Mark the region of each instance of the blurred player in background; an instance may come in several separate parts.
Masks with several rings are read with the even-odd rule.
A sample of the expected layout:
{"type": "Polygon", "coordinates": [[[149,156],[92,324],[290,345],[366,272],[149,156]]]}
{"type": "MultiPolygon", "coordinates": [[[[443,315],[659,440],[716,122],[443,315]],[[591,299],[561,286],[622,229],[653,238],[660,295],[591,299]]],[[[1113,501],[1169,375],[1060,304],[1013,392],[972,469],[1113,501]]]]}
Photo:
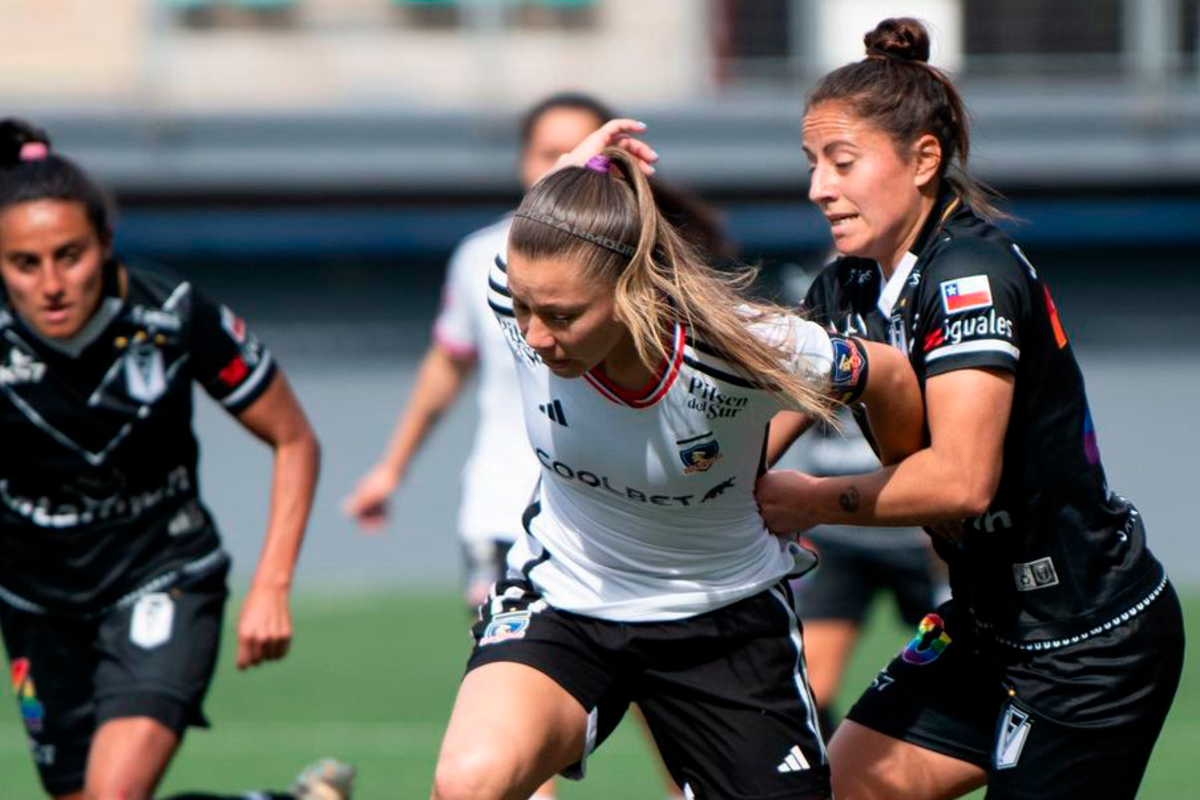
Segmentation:
{"type": "Polygon", "coordinates": [[[644,128],[629,119],[607,123],[527,193],[514,217],[506,262],[498,259],[488,278],[489,298],[516,361],[527,433],[541,466],[538,490],[525,514],[525,533],[510,550],[508,578],[496,585],[474,630],[476,642],[440,752],[432,796],[438,800],[519,798],[557,772],[581,777],[587,757],[616,726],[630,702],[638,702],[673,777],[689,798],[829,797],[828,764],[803,669],[802,643],[786,580],[811,553],[767,533],[752,495],[769,419],[782,406],[828,417],[829,397],[866,400],[885,459],[899,458],[921,445],[920,394],[910,368],[894,349],[845,339],[778,309],[744,299],[753,271],[721,272],[685,242],[660,213],[637,159],[654,160],[653,150],[628,135],[644,128]]]}
{"type": "Polygon", "coordinates": [[[828,219],[841,258],[819,276],[808,296],[813,312],[840,327],[879,313],[888,325],[867,326],[862,335],[886,340],[908,356],[922,383],[930,444],[896,466],[867,474],[817,478],[793,472],[771,472],[761,479],[757,496],[771,530],[796,531],[821,523],[886,525],[940,523],[935,545],[948,564],[953,598],[925,617],[911,643],[884,668],[850,711],[829,746],[836,793],[843,798],[945,798],[959,796],[986,783],[988,798],[1134,798],[1177,688],[1183,664],[1184,632],[1179,602],[1162,565],[1150,552],[1140,512],[1108,487],[1081,373],[1050,291],[1021,249],[991,223],[996,216],[989,194],[967,173],[970,126],[960,95],[946,74],[928,65],[931,40],[920,21],[888,18],[864,37],[867,57],[826,74],[808,99],[802,136],[812,175],[809,195],[828,219]]]}
{"type": "MultiPolygon", "coordinates": [[[[240,670],[286,656],[293,635],[288,597],[318,473],[318,444],[302,410],[271,355],[240,318],[184,281],[126,267],[113,256],[109,207],[99,187],[73,163],[52,152],[45,132],[18,120],[5,120],[0,125],[0,426],[0,623],[21,714],[43,787],[59,800],[151,797],[189,725],[207,725],[201,709],[216,664],[229,564],[213,519],[197,493],[197,445],[192,428],[192,384],[198,383],[251,433],[273,448],[274,467],[269,520],[259,562],[238,618],[236,663],[240,670]]],[[[305,790],[289,797],[318,798],[305,790]]]]}

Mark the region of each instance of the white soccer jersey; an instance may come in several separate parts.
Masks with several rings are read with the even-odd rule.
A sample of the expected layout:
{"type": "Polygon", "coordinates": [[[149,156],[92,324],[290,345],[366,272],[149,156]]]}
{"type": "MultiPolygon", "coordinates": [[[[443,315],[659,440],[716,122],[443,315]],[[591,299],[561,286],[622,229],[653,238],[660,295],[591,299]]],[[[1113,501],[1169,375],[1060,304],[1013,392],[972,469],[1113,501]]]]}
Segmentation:
{"type": "MultiPolygon", "coordinates": [[[[757,388],[677,326],[670,349],[670,359],[643,391],[629,392],[610,384],[597,369],[573,381],[554,376],[525,342],[516,325],[502,262],[498,259],[489,281],[489,299],[517,361],[529,441],[541,466],[540,490],[525,516],[527,532],[510,551],[509,569],[524,572],[551,605],[563,610],[615,621],[659,621],[690,617],[754,595],[795,570],[796,558],[807,553],[767,532],[753,496],[769,420],[782,406],[777,398],[757,388]]],[[[835,352],[829,334],[817,325],[789,315],[770,329],[760,325],[755,334],[785,337],[796,369],[809,369],[828,377],[835,352]]]]}
{"type": "Polygon", "coordinates": [[[505,252],[511,216],[469,236],[459,245],[450,259],[440,310],[432,331],[436,341],[452,353],[478,357],[478,420],[473,446],[462,472],[462,497],[458,518],[459,535],[467,542],[492,540],[513,541],[521,531],[521,518],[536,483],[539,467],[531,452],[521,423],[521,397],[505,336],[496,324],[488,304],[486,276],[497,252],[505,252]]]}

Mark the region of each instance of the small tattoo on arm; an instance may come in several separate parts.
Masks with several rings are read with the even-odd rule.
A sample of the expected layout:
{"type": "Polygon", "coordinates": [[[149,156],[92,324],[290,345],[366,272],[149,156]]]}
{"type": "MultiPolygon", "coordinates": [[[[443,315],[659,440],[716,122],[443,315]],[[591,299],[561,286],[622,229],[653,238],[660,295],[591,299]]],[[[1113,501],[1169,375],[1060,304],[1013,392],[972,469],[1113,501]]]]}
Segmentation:
{"type": "Polygon", "coordinates": [[[847,512],[853,512],[858,510],[860,506],[860,497],[859,492],[856,487],[852,486],[846,491],[839,496],[839,503],[842,509],[847,512]]]}

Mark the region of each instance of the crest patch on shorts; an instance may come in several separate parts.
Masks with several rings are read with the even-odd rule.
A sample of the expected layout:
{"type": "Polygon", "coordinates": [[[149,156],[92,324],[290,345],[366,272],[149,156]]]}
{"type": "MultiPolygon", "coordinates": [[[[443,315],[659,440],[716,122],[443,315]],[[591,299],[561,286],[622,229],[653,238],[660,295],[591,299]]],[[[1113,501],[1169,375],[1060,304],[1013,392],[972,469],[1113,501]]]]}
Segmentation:
{"type": "Polygon", "coordinates": [[[167,593],[157,592],[145,595],[136,602],[132,610],[130,632],[130,642],[144,649],[152,649],[170,641],[173,625],[174,602],[167,593]]]}
{"type": "Polygon", "coordinates": [[[1030,716],[1010,703],[1003,713],[997,732],[994,756],[994,765],[996,770],[1013,768],[1017,765],[1032,724],[1030,716]]]}
{"type": "Polygon", "coordinates": [[[495,644],[505,641],[523,638],[530,624],[532,612],[527,610],[509,612],[495,615],[489,622],[479,642],[480,646],[495,644]]]}

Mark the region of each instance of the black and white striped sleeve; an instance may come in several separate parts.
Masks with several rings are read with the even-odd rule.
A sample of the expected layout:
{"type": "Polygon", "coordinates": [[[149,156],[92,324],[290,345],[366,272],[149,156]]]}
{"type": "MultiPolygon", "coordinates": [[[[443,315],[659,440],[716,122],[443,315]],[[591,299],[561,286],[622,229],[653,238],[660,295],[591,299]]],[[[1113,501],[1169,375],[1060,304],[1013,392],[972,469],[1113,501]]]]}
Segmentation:
{"type": "Polygon", "coordinates": [[[496,255],[488,276],[488,289],[487,296],[489,306],[501,321],[514,318],[514,314],[511,294],[508,288],[507,273],[507,267],[501,255],[496,255]]]}

